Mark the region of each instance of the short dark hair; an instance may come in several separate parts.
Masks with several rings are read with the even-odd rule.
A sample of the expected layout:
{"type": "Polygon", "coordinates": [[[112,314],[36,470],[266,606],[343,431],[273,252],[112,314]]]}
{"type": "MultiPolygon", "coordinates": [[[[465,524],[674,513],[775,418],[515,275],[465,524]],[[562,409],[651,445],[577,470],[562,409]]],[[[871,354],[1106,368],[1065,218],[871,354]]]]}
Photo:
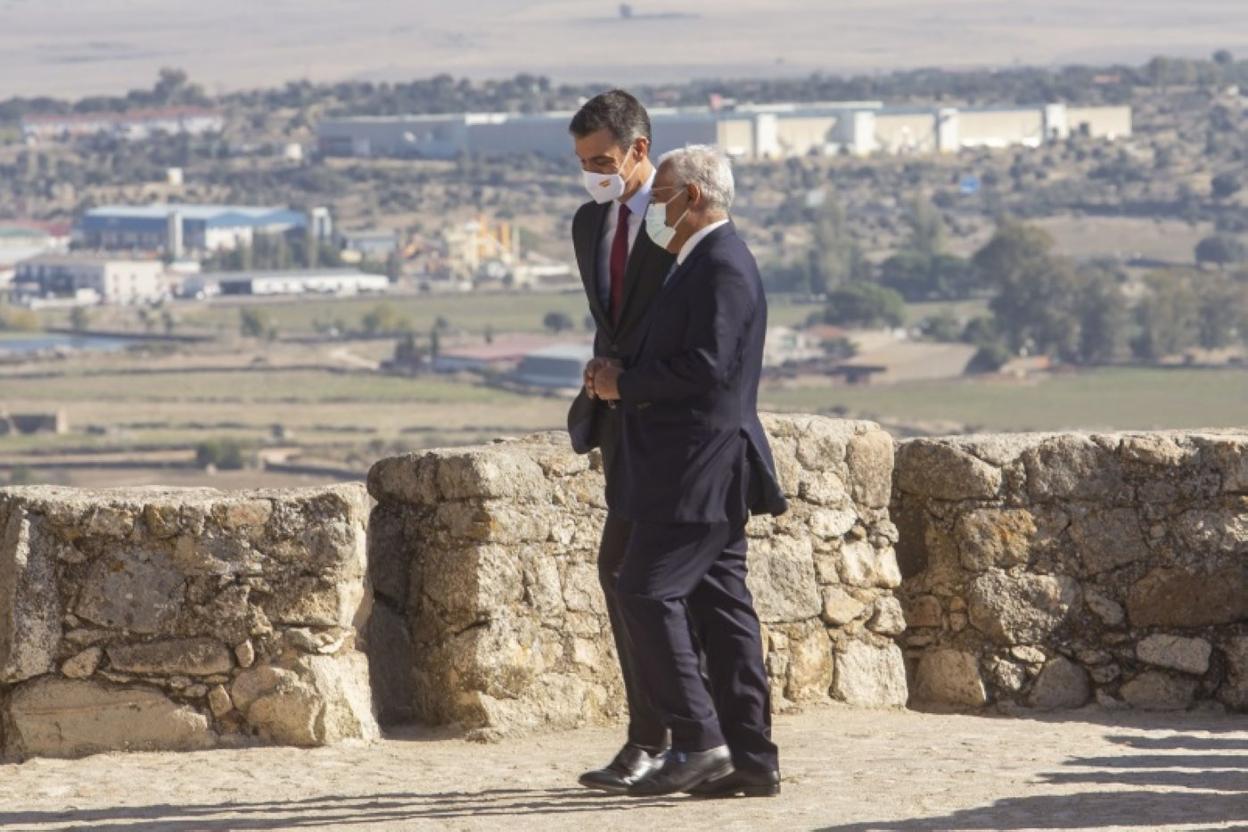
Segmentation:
{"type": "Polygon", "coordinates": [[[616,89],[594,96],[580,108],[570,122],[569,131],[578,138],[582,138],[606,128],[623,147],[631,146],[638,138],[651,139],[651,124],[647,111],[634,96],[624,90],[616,89]]]}

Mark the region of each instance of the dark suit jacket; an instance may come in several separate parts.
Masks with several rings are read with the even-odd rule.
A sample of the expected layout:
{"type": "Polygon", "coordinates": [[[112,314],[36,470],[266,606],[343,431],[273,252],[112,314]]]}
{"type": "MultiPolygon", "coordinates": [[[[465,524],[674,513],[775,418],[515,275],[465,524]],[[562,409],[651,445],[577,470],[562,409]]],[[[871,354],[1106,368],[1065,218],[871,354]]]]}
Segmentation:
{"type": "Polygon", "coordinates": [[[628,361],[619,381],[623,428],[618,458],[619,476],[607,485],[613,508],[633,522],[744,522],[750,513],[782,514],[788,506],[776,478],[774,460],[756,410],[767,322],[767,305],[756,262],[731,222],[709,233],[671,275],[653,303],[640,347],[628,361]]]}
{"type": "MultiPolygon", "coordinates": [[[[671,266],[674,256],[651,241],[643,225],[634,243],[626,266],[622,313],[617,325],[602,303],[598,291],[599,254],[604,226],[609,212],[618,210],[618,202],[604,204],[587,202],[579,208],[573,219],[572,238],[579,271],[586,290],[590,310],[596,324],[594,356],[626,360],[636,348],[645,314],[671,266]]],[[[619,434],[618,412],[599,400],[590,399],[582,389],[568,412],[568,429],[573,449],[578,453],[587,453],[594,448],[601,447],[609,470],[619,434]]]]}

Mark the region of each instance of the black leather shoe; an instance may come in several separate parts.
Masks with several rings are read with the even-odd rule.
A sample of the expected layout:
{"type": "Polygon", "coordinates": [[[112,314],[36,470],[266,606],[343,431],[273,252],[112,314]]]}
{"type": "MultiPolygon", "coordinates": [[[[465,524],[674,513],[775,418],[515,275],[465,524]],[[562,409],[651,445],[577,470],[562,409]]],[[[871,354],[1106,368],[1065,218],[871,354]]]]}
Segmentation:
{"type": "Polygon", "coordinates": [[[736,769],[724,776],[708,780],[690,789],[689,793],[695,797],[704,798],[724,798],[740,796],[749,797],[772,797],[780,794],[781,779],[779,771],[773,770],[736,769]]]}
{"type": "Polygon", "coordinates": [[[613,760],[605,768],[589,771],[580,776],[578,782],[585,787],[615,794],[625,794],[630,786],[659,768],[662,763],[665,752],[651,753],[641,747],[629,744],[623,747],[613,760]]]}
{"type": "Polygon", "coordinates": [[[643,797],[667,795],[689,790],[707,780],[729,774],[732,770],[731,755],[726,744],[714,748],[698,752],[669,751],[662,765],[654,772],[630,786],[627,793],[631,796],[643,797]]]}

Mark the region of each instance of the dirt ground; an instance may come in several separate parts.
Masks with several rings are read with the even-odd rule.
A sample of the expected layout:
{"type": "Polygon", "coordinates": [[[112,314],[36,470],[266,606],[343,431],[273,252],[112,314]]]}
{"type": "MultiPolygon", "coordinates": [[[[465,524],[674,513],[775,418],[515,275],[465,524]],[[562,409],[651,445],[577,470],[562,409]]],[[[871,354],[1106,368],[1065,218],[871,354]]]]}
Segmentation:
{"type": "Polygon", "coordinates": [[[578,772],[607,760],[619,736],[619,729],[587,729],[481,746],[427,731],[406,731],[375,744],[309,750],[270,748],[179,754],[108,754],[75,761],[42,760],[0,767],[0,830],[88,829],[181,832],[323,828],[353,830],[550,830],[680,829],[868,831],[881,830],[1248,830],[1248,718],[1215,714],[1109,714],[1095,710],[1035,719],[939,715],[828,708],[776,720],[784,774],[783,795],[774,799],[700,801],[685,797],[644,801],[597,795],[575,786],[578,772]]]}

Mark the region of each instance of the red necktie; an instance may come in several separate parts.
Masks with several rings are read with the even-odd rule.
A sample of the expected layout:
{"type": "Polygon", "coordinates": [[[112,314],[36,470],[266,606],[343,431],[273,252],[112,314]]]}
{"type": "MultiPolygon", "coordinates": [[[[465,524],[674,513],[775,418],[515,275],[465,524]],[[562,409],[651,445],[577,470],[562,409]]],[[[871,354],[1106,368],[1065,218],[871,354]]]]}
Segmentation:
{"type": "Polygon", "coordinates": [[[613,322],[618,323],[622,310],[625,274],[627,265],[629,236],[628,219],[630,211],[626,204],[621,203],[609,260],[610,282],[610,308],[613,322]]]}

